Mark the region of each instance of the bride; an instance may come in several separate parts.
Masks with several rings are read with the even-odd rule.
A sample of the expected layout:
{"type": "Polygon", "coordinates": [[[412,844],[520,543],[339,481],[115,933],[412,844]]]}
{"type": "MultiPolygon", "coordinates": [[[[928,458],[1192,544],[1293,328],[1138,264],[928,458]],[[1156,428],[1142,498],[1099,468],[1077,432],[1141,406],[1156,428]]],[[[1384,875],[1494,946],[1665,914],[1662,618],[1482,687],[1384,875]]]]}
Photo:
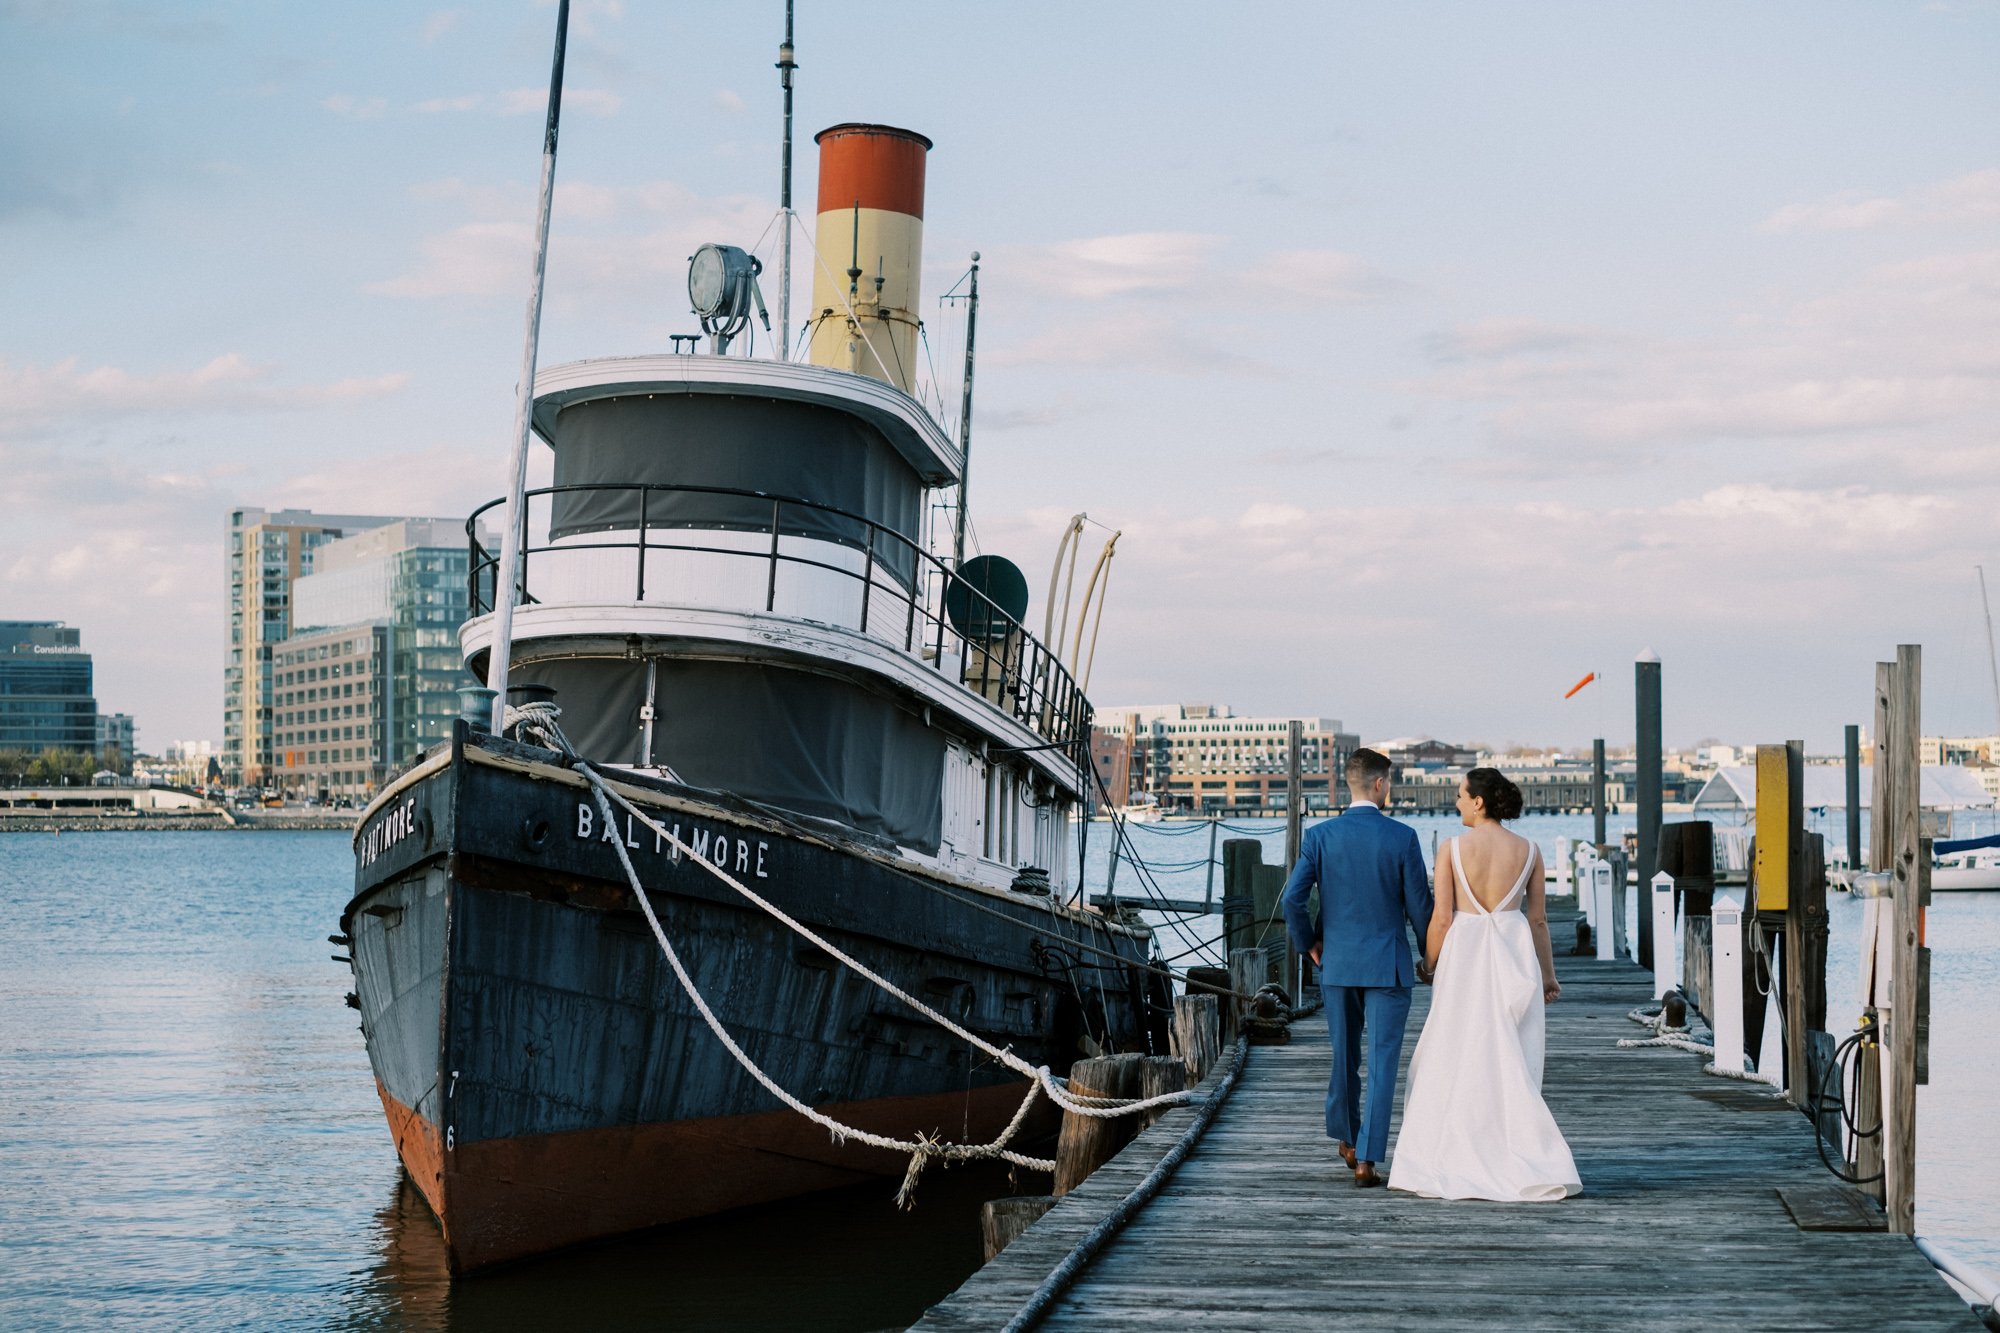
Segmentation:
{"type": "Polygon", "coordinates": [[[1475,768],[1460,783],[1456,805],[1467,831],[1438,850],[1434,910],[1428,930],[1424,967],[1434,975],[1435,996],[1411,1063],[1404,1111],[1388,1187],[1428,1197],[1509,1201],[1555,1201],[1582,1189],[1571,1153],[1541,1095],[1545,1040],[1545,1005],[1560,995],[1546,922],[1541,857],[1535,845],[1501,827],[1523,811],[1520,787],[1493,768],[1475,768]]]}

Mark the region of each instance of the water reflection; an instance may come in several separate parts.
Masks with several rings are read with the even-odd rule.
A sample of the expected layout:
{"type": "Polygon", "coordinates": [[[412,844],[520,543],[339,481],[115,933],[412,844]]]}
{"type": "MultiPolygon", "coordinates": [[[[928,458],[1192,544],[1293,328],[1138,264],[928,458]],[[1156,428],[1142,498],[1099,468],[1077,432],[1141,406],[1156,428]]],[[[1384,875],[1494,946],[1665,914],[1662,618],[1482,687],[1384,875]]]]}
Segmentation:
{"type": "Polygon", "coordinates": [[[833,1333],[907,1327],[980,1265],[978,1210],[982,1201],[1011,1192],[1005,1168],[963,1167],[926,1173],[916,1208],[906,1212],[893,1205],[895,1183],[877,1183],[684,1223],[452,1281],[438,1227],[418,1192],[403,1177],[374,1219],[375,1264],[353,1276],[337,1327],[353,1330],[537,1330],[549,1328],[720,1330],[743,1333],[810,1328],[833,1333]]]}

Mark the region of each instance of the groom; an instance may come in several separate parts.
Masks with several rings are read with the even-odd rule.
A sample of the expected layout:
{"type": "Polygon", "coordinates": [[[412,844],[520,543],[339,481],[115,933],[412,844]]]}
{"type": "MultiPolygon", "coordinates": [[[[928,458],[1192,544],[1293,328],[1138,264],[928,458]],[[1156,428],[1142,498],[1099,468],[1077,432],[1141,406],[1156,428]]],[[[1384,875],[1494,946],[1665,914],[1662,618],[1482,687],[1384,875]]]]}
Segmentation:
{"type": "Polygon", "coordinates": [[[1282,906],[1293,943],[1319,966],[1333,1056],[1325,1110],[1326,1131],[1362,1188],[1385,1183],[1376,1166],[1385,1158],[1402,1043],[1416,972],[1405,924],[1406,919],[1422,939],[1434,905],[1416,831],[1384,814],[1391,787],[1391,763],[1376,750],[1361,748],[1348,760],[1345,776],[1351,799],[1345,815],[1319,823],[1304,834],[1300,857],[1283,891],[1282,906]],[[1362,1108],[1358,1075],[1364,1031],[1368,1042],[1367,1103],[1362,1108]],[[1312,921],[1306,899],[1315,886],[1319,887],[1322,924],[1312,921]]]}

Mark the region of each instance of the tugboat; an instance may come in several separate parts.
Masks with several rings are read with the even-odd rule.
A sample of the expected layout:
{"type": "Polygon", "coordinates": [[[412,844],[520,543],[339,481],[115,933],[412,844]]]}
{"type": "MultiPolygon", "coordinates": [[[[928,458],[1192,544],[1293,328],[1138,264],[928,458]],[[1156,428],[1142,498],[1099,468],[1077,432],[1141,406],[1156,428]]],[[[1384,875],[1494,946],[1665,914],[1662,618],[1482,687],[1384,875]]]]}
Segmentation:
{"type": "Polygon", "coordinates": [[[713,871],[723,869],[843,952],[982,1037],[1060,1075],[1081,1054],[1165,1048],[1166,987],[1145,928],[1080,900],[1075,839],[1087,824],[1091,708],[1063,663],[1023,628],[1027,585],[1007,563],[932,552],[930,495],[960,484],[964,450],[914,395],[926,138],[899,128],[845,123],[820,134],[819,253],[804,361],[730,354],[757,291],[757,264],[739,249],[709,245],[696,255],[689,288],[709,336],[705,351],[598,359],[550,368],[533,378],[532,427],[554,454],[554,485],[521,496],[516,595],[496,599],[502,561],[468,519],[474,610],[460,637],[469,671],[490,683],[501,643],[512,699],[555,705],[567,743],[671,838],[622,812],[608,819],[570,756],[471,707],[450,738],[385,786],[357,825],[354,895],[341,917],[367,1049],[397,1153],[441,1225],[454,1271],[469,1271],[609,1235],[903,1172],[898,1153],[835,1140],[763,1089],[714,1036],[665,962],[620,862],[621,847],[700,994],[753,1062],[791,1094],[844,1124],[878,1134],[984,1142],[1006,1126],[1029,1086],[738,894],[713,871]]]}

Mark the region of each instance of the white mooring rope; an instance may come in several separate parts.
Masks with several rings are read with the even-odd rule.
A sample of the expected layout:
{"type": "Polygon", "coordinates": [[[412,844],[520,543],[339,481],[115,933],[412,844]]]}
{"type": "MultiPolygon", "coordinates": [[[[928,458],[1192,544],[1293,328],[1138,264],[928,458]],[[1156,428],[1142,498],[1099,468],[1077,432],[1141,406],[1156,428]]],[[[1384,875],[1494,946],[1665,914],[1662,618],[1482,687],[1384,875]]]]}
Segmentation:
{"type": "Polygon", "coordinates": [[[747,1073],[786,1106],[829,1131],[837,1143],[852,1139],[871,1147],[908,1153],[911,1159],[896,1202],[910,1207],[919,1176],[930,1160],[959,1161],[998,1158],[1033,1170],[1054,1171],[1053,1160],[1029,1157],[1006,1147],[1023,1124],[1037,1094],[1045,1092],[1061,1108],[1088,1117],[1111,1118],[1193,1100],[1195,1093],[1185,1090],[1132,1101],[1071,1094],[1046,1066],[1032,1066],[1008,1049],[994,1046],[890,982],[747,887],[722,868],[695,854],[679,837],[606,784],[600,774],[570,746],[557,723],[560,707],[550,702],[532,702],[506,710],[507,728],[536,732],[553,748],[568,756],[592,788],[607,826],[616,825],[610,802],[616,802],[666,842],[764,912],[914,1010],[1032,1082],[1025,1097],[1001,1135],[988,1144],[954,1144],[920,1133],[913,1141],[878,1135],[840,1122],[797,1099],[774,1080],[742,1049],[702,997],[655,913],[621,839],[611,839],[629,883],[654,936],[685,994],[717,1039],[747,1073]]]}
{"type": "Polygon", "coordinates": [[[1715,1053],[1712,1041],[1705,1043],[1693,1036],[1688,1027],[1667,1027],[1664,1021],[1664,1010],[1658,1014],[1648,1014],[1640,1009],[1634,1009],[1626,1015],[1631,1021],[1653,1029],[1656,1035],[1648,1038],[1627,1038],[1616,1041],[1619,1048],[1667,1047],[1712,1058],[1703,1067],[1703,1072],[1719,1077],[1769,1084],[1768,1078],[1751,1071],[1721,1069],[1712,1059],[1715,1053]]]}

